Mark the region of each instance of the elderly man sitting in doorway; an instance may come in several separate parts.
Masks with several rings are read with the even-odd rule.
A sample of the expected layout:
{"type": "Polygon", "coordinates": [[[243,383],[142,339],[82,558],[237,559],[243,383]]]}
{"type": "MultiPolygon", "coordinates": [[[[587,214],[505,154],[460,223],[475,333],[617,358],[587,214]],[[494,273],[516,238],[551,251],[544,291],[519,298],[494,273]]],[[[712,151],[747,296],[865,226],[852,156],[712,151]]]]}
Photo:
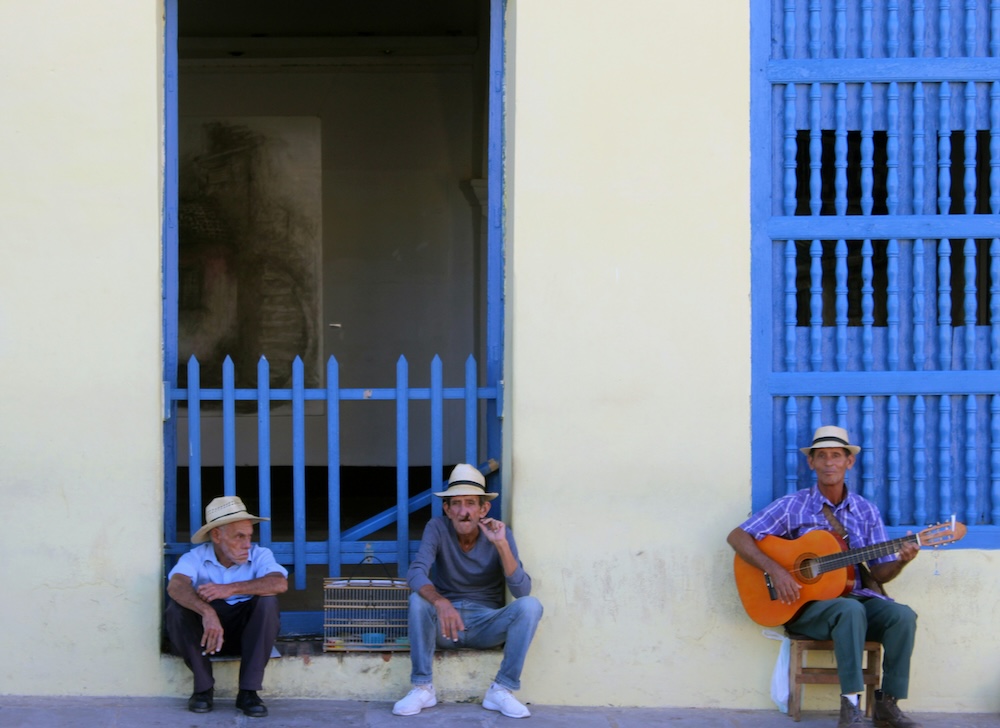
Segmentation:
{"type": "Polygon", "coordinates": [[[217,654],[240,655],[239,688],[235,706],[249,717],[264,717],[269,712],[256,692],[261,690],[264,672],[278,634],[280,624],[277,594],[287,591],[287,570],[277,563],[271,550],[252,544],[253,524],[269,519],[250,514],[240,497],[226,496],[213,499],[206,508],[205,524],[191,538],[192,543],[200,544],[182,556],[169,574],[165,625],[170,641],[194,675],[194,691],[188,702],[188,710],[202,714],[213,710],[214,682],[210,657],[217,654]]]}
{"type": "Polygon", "coordinates": [[[411,691],[393,705],[394,715],[414,715],[438,703],[431,676],[435,649],[486,649],[503,644],[504,653],[500,668],[481,705],[511,718],[529,717],[530,712],[512,693],[520,688],[520,674],[543,609],[539,601],[530,595],[531,579],[522,566],[512,532],[500,521],[486,516],[497,493],[487,493],[484,474],[469,463],[455,466],[445,491],[433,495],[443,498],[444,516],[433,519],[427,524],[416,556],[406,576],[411,590],[408,619],[411,648],[411,691]],[[505,591],[508,587],[515,600],[505,605],[505,591]]]}

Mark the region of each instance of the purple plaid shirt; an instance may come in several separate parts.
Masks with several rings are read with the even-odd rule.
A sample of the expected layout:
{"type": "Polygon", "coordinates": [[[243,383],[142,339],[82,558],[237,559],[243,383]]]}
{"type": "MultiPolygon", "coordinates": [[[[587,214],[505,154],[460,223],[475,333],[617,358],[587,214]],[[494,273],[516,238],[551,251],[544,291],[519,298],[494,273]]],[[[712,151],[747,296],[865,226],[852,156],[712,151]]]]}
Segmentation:
{"type": "MultiPolygon", "coordinates": [[[[742,523],[739,527],[758,541],[768,535],[794,539],[810,531],[821,529],[829,531],[833,530],[822,511],[823,504],[828,503],[848,534],[848,544],[850,548],[861,548],[884,542],[888,540],[883,522],[877,507],[863,497],[848,490],[846,496],[839,505],[834,505],[821,495],[817,485],[777,499],[742,523]]],[[[859,573],[856,569],[855,585],[852,594],[856,596],[886,598],[880,594],[862,587],[859,573]]],[[[897,556],[892,554],[871,560],[869,565],[896,560],[897,556]]]]}

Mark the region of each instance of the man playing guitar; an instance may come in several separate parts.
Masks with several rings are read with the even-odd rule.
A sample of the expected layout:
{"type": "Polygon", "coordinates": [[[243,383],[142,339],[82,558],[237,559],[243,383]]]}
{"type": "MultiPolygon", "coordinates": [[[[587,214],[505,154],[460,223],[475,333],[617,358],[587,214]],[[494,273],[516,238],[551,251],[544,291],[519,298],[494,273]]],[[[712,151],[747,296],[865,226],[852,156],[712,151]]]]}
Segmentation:
{"type": "MultiPolygon", "coordinates": [[[[860,447],[849,443],[847,431],[840,427],[826,426],[817,428],[811,446],[801,448],[817,478],[817,485],[778,499],[735,528],[726,539],[741,558],[764,573],[773,598],[790,606],[800,600],[801,586],[794,576],[757,545],[767,535],[793,539],[816,529],[845,531],[848,544],[852,549],[888,541],[879,508],[847,487],[844,476],[853,466],[860,447]]],[[[789,631],[815,639],[833,641],[842,695],[838,728],[865,724],[858,695],[863,691],[862,656],[865,639],[881,641],[884,651],[882,690],[876,691],[874,726],[897,728],[920,728],[919,724],[905,715],[896,703],[908,695],[910,660],[914,642],[917,614],[910,608],[896,602],[874,589],[863,585],[858,568],[853,590],[844,596],[806,603],[785,626],[789,631]]],[[[880,583],[891,581],[918,555],[919,541],[904,541],[897,552],[870,561],[870,573],[880,583]]]]}

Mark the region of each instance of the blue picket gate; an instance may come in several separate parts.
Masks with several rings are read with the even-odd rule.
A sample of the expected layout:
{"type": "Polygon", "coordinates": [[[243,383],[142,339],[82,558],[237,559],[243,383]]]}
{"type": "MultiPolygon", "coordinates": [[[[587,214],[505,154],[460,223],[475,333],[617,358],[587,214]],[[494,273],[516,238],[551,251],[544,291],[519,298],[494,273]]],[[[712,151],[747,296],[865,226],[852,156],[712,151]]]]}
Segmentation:
{"type": "MultiPolygon", "coordinates": [[[[325,388],[305,388],[303,362],[297,356],[292,365],[292,388],[280,389],[269,387],[269,362],[260,358],[257,388],[236,388],[233,361],[227,357],[223,365],[222,388],[201,389],[199,363],[193,356],[188,362],[188,387],[168,391],[168,402],[186,404],[187,411],[188,491],[190,533],[203,523],[201,403],[221,402],[223,495],[236,495],[236,443],[237,401],[256,403],[258,489],[261,516],[271,517],[271,404],[291,402],[293,537],[291,541],[274,541],[271,522],[260,523],[260,542],[274,551],[278,561],[291,567],[295,589],[306,588],[306,564],[328,564],[328,576],[338,576],[343,564],[355,564],[372,555],[384,564],[395,564],[400,575],[404,574],[418,542],[409,536],[409,514],[430,504],[432,516],[441,514],[441,500],[432,498],[431,491],[441,488],[446,478],[443,445],[445,428],[444,403],[449,400],[463,401],[464,460],[471,463],[479,463],[480,403],[493,402],[502,417],[498,387],[477,386],[477,362],[471,355],[466,361],[463,387],[445,387],[442,362],[436,355],[431,363],[429,386],[411,387],[406,357],[397,360],[395,388],[340,388],[338,361],[332,356],[327,363],[325,388]],[[375,402],[390,400],[395,402],[396,482],[396,508],[372,515],[364,521],[341,533],[341,453],[340,449],[341,405],[344,401],[375,402]],[[306,401],[319,401],[325,405],[327,490],[327,539],[308,540],[306,530],[306,401]],[[427,400],[430,406],[430,482],[437,485],[410,497],[410,401],[427,400]],[[395,523],[397,537],[391,541],[372,539],[372,534],[395,523]]],[[[167,475],[165,520],[166,556],[175,556],[190,550],[190,542],[178,540],[177,480],[167,475]]],[[[480,467],[486,475],[498,469],[496,457],[488,457],[480,467]]]]}

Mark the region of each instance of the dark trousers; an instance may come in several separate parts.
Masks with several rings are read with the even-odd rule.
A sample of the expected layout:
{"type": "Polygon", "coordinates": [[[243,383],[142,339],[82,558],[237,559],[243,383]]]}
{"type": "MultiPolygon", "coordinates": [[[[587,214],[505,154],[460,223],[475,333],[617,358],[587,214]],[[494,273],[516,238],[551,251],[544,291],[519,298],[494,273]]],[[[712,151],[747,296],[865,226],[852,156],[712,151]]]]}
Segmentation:
{"type": "Polygon", "coordinates": [[[895,602],[874,598],[861,599],[844,597],[830,600],[815,601],[802,610],[798,618],[786,625],[789,630],[814,639],[834,641],[834,651],[842,692],[846,694],[864,692],[861,660],[865,639],[879,641],[883,646],[883,669],[882,690],[896,698],[903,699],[908,696],[910,661],[914,644],[917,616],[910,607],[895,602]]]}
{"type": "MultiPolygon", "coordinates": [[[[261,690],[264,672],[280,628],[280,614],[277,596],[255,596],[248,600],[231,605],[220,599],[211,603],[219,617],[223,630],[223,647],[219,654],[241,656],[239,676],[239,690],[261,690]]],[[[180,605],[168,598],[165,616],[165,626],[170,640],[177,653],[194,674],[194,692],[201,692],[214,687],[211,661],[200,645],[204,632],[201,615],[180,605]]]]}

